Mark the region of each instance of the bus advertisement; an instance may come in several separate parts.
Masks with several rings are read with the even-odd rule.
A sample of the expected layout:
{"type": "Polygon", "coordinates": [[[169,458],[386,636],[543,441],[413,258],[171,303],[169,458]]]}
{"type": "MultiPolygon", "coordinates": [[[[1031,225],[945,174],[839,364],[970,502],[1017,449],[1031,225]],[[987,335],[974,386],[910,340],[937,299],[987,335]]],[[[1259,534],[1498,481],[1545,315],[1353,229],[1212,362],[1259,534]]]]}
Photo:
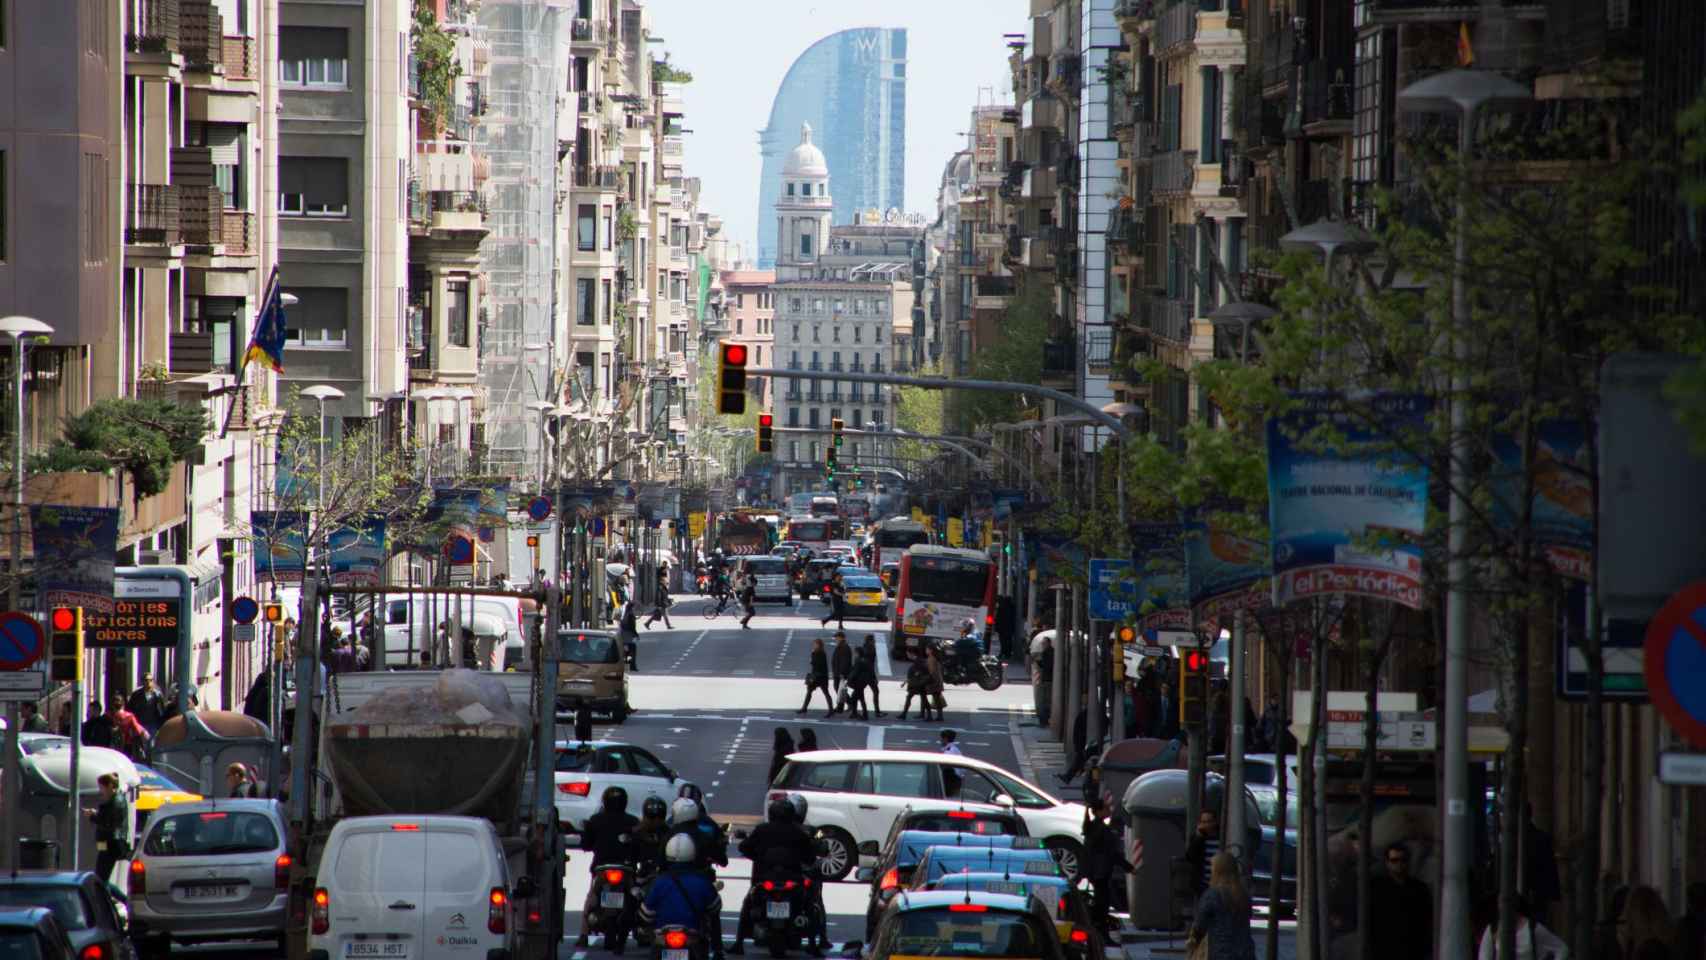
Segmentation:
{"type": "Polygon", "coordinates": [[[890,654],[898,658],[922,652],[927,642],[958,637],[963,622],[971,619],[980,632],[992,628],[996,586],[996,566],[984,553],[973,550],[916,544],[902,555],[890,642],[890,654]]]}

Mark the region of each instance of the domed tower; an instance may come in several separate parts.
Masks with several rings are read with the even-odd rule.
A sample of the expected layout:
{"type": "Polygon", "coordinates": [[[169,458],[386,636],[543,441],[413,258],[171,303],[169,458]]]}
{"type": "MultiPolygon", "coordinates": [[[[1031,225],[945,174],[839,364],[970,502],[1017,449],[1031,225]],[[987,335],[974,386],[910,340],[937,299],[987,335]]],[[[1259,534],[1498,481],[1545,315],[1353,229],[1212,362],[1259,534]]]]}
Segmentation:
{"type": "Polygon", "coordinates": [[[802,125],[800,144],[791,151],[785,162],[776,207],[778,235],[776,272],[778,281],[808,278],[828,241],[832,214],[832,201],[829,192],[829,170],[823,153],[812,141],[812,128],[808,122],[802,125]]]}

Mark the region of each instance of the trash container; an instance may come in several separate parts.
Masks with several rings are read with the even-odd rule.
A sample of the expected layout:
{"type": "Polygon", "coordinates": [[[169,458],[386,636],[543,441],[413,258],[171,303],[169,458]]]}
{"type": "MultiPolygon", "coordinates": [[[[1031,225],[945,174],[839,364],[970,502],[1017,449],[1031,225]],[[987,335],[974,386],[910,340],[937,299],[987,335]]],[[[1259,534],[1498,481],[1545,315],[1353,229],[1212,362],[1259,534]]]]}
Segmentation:
{"type": "Polygon", "coordinates": [[[58,843],[54,841],[25,838],[20,838],[18,842],[17,861],[20,869],[58,869],[58,843]]]}
{"type": "MultiPolygon", "coordinates": [[[[1184,890],[1175,891],[1173,862],[1184,856],[1193,825],[1184,823],[1189,776],[1184,769],[1153,770],[1134,779],[1126,790],[1120,804],[1126,817],[1126,851],[1135,868],[1127,880],[1128,903],[1132,906],[1132,922],[1138,929],[1180,929],[1194,904],[1184,890]]],[[[1261,838],[1259,811],[1249,790],[1244,791],[1246,832],[1243,848],[1244,870],[1249,873],[1250,853],[1258,848],[1261,838]]],[[[1218,774],[1205,774],[1203,808],[1218,811],[1223,805],[1224,781],[1218,774]]]]}

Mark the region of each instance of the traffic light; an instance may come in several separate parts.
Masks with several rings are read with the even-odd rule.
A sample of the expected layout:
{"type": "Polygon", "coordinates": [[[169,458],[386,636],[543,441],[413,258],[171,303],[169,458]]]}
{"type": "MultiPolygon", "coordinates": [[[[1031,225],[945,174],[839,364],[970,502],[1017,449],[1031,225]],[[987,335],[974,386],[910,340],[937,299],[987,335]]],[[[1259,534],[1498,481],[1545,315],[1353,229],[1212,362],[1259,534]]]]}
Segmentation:
{"type": "Polygon", "coordinates": [[[722,341],[720,345],[718,399],[718,412],[722,414],[741,414],[745,412],[746,392],[746,367],[749,349],[744,344],[722,341]]]}
{"type": "Polygon", "coordinates": [[[758,424],[756,440],[758,452],[765,453],[773,451],[773,415],[768,413],[761,413],[758,417],[758,424]]]}
{"type": "MultiPolygon", "coordinates": [[[[1129,624],[1121,624],[1114,632],[1114,644],[1111,657],[1113,678],[1115,682],[1123,682],[1126,678],[1124,658],[1124,646],[1135,644],[1137,640],[1137,630],[1129,624]]],[[[1008,545],[1004,543],[1002,549],[1007,550],[1008,545]]]]}
{"type": "Polygon", "coordinates": [[[1208,653],[1201,649],[1187,649],[1182,652],[1180,659],[1180,721],[1183,726],[1199,728],[1206,724],[1208,707],[1210,660],[1208,653]]]}
{"type": "Polygon", "coordinates": [[[281,623],[285,620],[283,605],[277,602],[268,602],[263,605],[263,619],[270,624],[277,624],[281,623]]]}
{"type": "Polygon", "coordinates": [[[838,468],[838,454],[836,449],[832,444],[826,448],[825,461],[826,475],[833,477],[838,468]]]}
{"type": "Polygon", "coordinates": [[[831,424],[833,437],[832,446],[839,449],[843,443],[843,437],[842,433],[844,426],[844,421],[840,418],[832,418],[831,424]]]}
{"type": "Polygon", "coordinates": [[[56,607],[51,610],[50,619],[51,636],[50,641],[50,679],[54,682],[76,682],[82,680],[83,628],[82,608],[78,607],[56,607]]]}

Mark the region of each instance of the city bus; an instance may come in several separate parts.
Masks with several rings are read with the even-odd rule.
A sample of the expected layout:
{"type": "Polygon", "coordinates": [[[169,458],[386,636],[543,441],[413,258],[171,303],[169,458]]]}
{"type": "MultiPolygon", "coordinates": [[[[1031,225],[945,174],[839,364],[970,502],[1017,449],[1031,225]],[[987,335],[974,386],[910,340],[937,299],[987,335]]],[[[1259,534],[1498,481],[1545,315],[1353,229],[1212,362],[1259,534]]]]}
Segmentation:
{"type": "Polygon", "coordinates": [[[880,575],[885,566],[898,563],[908,548],[918,545],[931,543],[928,530],[923,524],[908,517],[900,516],[877,522],[872,528],[870,535],[871,546],[868,567],[880,575]]]}
{"type": "Polygon", "coordinates": [[[809,516],[816,518],[842,517],[842,511],[838,499],[833,496],[819,495],[812,498],[809,507],[809,516]]]}
{"type": "Polygon", "coordinates": [[[928,642],[958,637],[961,623],[970,618],[981,631],[992,629],[996,595],[996,567],[989,557],[980,551],[923,544],[909,547],[901,557],[890,642],[890,655],[898,659],[921,653],[928,642]]]}
{"type": "Polygon", "coordinates": [[[799,542],[805,548],[810,550],[815,554],[824,554],[832,541],[845,540],[847,536],[847,522],[837,517],[795,517],[788,522],[785,539],[799,542]]]}

